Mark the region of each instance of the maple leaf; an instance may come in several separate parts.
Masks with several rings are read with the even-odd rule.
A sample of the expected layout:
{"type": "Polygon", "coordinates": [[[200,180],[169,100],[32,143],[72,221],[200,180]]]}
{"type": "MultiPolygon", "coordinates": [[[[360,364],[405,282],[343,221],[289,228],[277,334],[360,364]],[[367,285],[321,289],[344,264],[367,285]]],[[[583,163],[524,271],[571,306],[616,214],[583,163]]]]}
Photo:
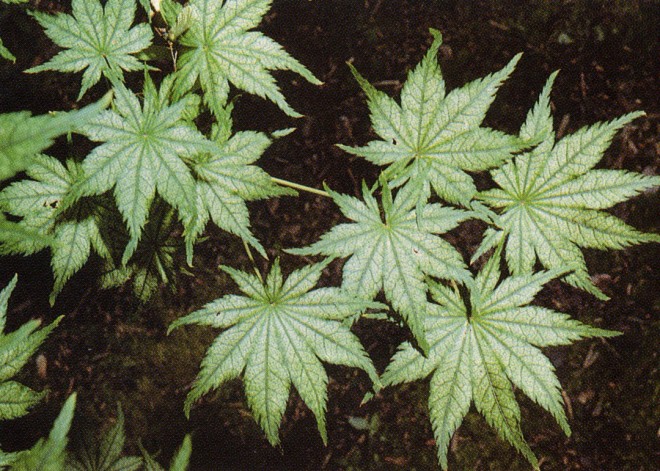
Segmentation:
{"type": "MultiPolygon", "coordinates": [[[[69,454],[67,458],[66,469],[74,471],[133,471],[141,468],[143,464],[142,458],[133,456],[122,456],[125,441],[124,422],[124,415],[121,407],[118,407],[117,421],[113,426],[108,429],[99,442],[88,440],[83,447],[74,454],[69,454]]],[[[83,437],[88,438],[87,434],[83,437]]]]}
{"type": "Polygon", "coordinates": [[[381,307],[378,303],[363,300],[336,288],[321,288],[313,290],[327,262],[308,266],[293,272],[284,280],[277,259],[264,283],[256,276],[227,267],[221,267],[239,286],[245,296],[227,295],[208,304],[203,308],[177,320],[170,325],[169,331],[186,324],[206,325],[227,330],[217,337],[202,361],[202,367],[186,400],[185,407],[187,415],[193,402],[206,393],[244,372],[244,381],[248,404],[272,445],[279,443],[278,431],[286,406],[292,382],[305,404],[314,412],[323,442],[327,441],[325,418],[328,378],[320,361],[360,368],[367,372],[375,385],[379,384],[375,369],[357,338],[342,321],[370,307],[381,307]]]}
{"type": "Polygon", "coordinates": [[[530,112],[520,136],[528,142],[541,142],[533,151],[517,156],[501,167],[491,172],[493,180],[501,187],[479,193],[478,198],[501,213],[495,220],[499,230],[489,230],[490,241],[506,238],[506,260],[513,274],[531,273],[537,258],[547,269],[571,265],[575,271],[564,278],[566,282],[589,292],[601,299],[609,299],[590,280],[585,260],[580,248],[617,249],[648,241],[660,241],[659,235],[642,233],[602,210],[626,200],[647,189],[660,184],[660,178],[621,170],[592,169],[600,160],[617,130],[644,114],[640,112],[630,113],[608,123],[604,122],[583,128],[555,143],[549,101],[550,90],[556,74],[552,74],[535,108],[530,112]]]}
{"type": "Polygon", "coordinates": [[[514,57],[505,68],[496,73],[470,83],[447,94],[436,56],[442,40],[439,32],[432,29],[434,41],[423,60],[409,75],[401,92],[401,105],[386,94],[375,89],[351,66],[352,71],[367,96],[373,129],[383,140],[373,141],[362,147],[355,148],[343,145],[338,146],[346,151],[365,158],[376,165],[388,166],[384,173],[387,179],[398,185],[404,184],[422,187],[421,197],[428,199],[431,187],[443,200],[468,206],[471,198],[477,191],[471,176],[466,173],[484,170],[497,166],[514,152],[520,150],[522,143],[517,137],[480,126],[498,88],[511,73],[520,58],[520,54],[514,57]]]}
{"type": "Polygon", "coordinates": [[[192,254],[192,244],[203,231],[210,219],[221,229],[236,235],[256,249],[266,258],[266,254],[263,247],[250,231],[249,213],[246,202],[281,195],[295,195],[296,192],[276,185],[270,175],[253,163],[259,159],[271,142],[269,138],[263,133],[248,131],[239,132],[231,136],[231,119],[228,114],[224,116],[225,121],[213,126],[211,140],[217,144],[217,150],[211,153],[198,154],[189,160],[196,178],[196,191],[197,197],[196,214],[184,219],[189,260],[192,254]]]}
{"type": "Polygon", "coordinates": [[[473,213],[436,204],[429,204],[415,210],[418,200],[412,188],[406,187],[399,190],[393,201],[388,183],[382,181],[382,204],[383,218],[377,201],[367,187],[363,185],[363,201],[327,190],[345,216],[355,222],[340,224],[334,227],[317,242],[306,248],[287,250],[292,253],[302,255],[322,254],[326,256],[348,258],[343,269],[343,287],[367,299],[372,299],[382,288],[387,299],[405,320],[423,351],[427,348],[424,326],[427,286],[424,279],[426,275],[460,281],[469,280],[469,273],[460,255],[456,249],[437,235],[453,229],[462,221],[472,217],[473,213]]]}
{"type": "Polygon", "coordinates": [[[177,79],[175,90],[180,95],[192,89],[198,79],[204,92],[205,102],[215,114],[222,114],[222,109],[227,103],[230,82],[235,86],[250,93],[269,99],[290,116],[301,116],[288,105],[271,75],[269,70],[292,70],[314,84],[321,83],[311,72],[288,54],[278,43],[258,32],[248,30],[256,27],[270,7],[272,0],[192,0],[187,4],[192,10],[191,15],[196,19],[179,39],[180,44],[185,48],[178,60],[176,73],[177,79]]]}
{"type": "Polygon", "coordinates": [[[10,233],[4,238],[0,232],[0,252],[13,254],[20,253],[28,255],[47,248],[51,250],[51,264],[54,274],[54,285],[50,298],[52,305],[65,284],[87,261],[92,249],[102,257],[109,257],[109,249],[101,233],[101,227],[110,222],[111,202],[101,197],[83,199],[71,208],[63,212],[58,207],[61,201],[65,199],[75,184],[83,178],[81,165],[70,160],[64,165],[52,157],[39,154],[28,168],[27,174],[32,180],[22,180],[11,184],[0,193],[0,207],[11,215],[23,218],[16,225],[22,232],[35,234],[42,237],[19,238],[10,233]]]}
{"type": "Polygon", "coordinates": [[[460,425],[472,402],[501,437],[513,445],[535,468],[539,463],[525,441],[520,428],[520,413],[511,383],[518,387],[529,397],[552,414],[567,435],[571,432],[564,412],[560,386],[552,365],[537,347],[568,344],[580,338],[597,336],[610,337],[620,333],[590,327],[572,319],[565,314],[541,307],[527,305],[548,281],[564,272],[556,270],[508,277],[500,282],[500,253],[499,249],[475,278],[468,283],[469,299],[463,299],[456,290],[431,282],[430,292],[435,303],[429,303],[425,325],[430,347],[426,358],[407,341],[401,345],[383,374],[382,381],[385,386],[422,379],[432,374],[429,393],[429,408],[440,464],[447,470],[447,452],[451,436],[460,425]]]}
{"type": "Polygon", "coordinates": [[[49,38],[61,47],[66,48],[44,64],[25,70],[30,73],[52,70],[66,72],[78,72],[84,69],[79,99],[83,96],[88,89],[99,81],[102,74],[108,78],[117,78],[123,81],[123,71],[134,71],[143,69],[144,65],[132,55],[141,51],[149,46],[153,38],[153,34],[148,24],[140,24],[131,28],[134,18],[136,7],[135,0],[108,0],[103,8],[97,0],[72,0],[72,15],[62,13],[51,15],[39,12],[31,13],[44,29],[49,38]]]}
{"type": "Polygon", "coordinates": [[[62,317],[58,318],[49,325],[41,329],[37,330],[40,323],[37,319],[24,324],[12,333],[4,333],[9,298],[17,283],[17,276],[15,275],[8,285],[0,293],[0,420],[14,419],[25,415],[29,409],[41,400],[44,394],[35,391],[15,381],[10,381],[27,362],[36,350],[59,323],[62,317]]]}
{"type": "Polygon", "coordinates": [[[77,187],[75,196],[100,194],[114,187],[114,195],[117,206],[125,221],[131,237],[122,257],[122,264],[126,264],[136,248],[142,234],[152,200],[157,192],[167,203],[187,214],[195,214],[195,181],[184,159],[198,153],[206,152],[215,149],[196,128],[182,116],[189,101],[184,99],[171,104],[167,101],[172,80],[165,80],[158,92],[147,74],[144,89],[144,103],[141,107],[137,97],[121,83],[115,83],[115,110],[106,110],[80,130],[92,140],[103,143],[92,151],[84,160],[83,167],[86,177],[77,187]]]}

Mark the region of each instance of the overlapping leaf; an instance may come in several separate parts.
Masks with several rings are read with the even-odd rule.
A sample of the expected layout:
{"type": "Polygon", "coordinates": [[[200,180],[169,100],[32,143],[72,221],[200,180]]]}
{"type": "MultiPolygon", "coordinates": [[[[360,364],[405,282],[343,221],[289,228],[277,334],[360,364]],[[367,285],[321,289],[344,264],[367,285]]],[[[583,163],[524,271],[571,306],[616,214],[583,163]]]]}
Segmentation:
{"type": "Polygon", "coordinates": [[[45,63],[27,70],[26,72],[38,72],[48,70],[67,72],[78,72],[84,69],[79,99],[83,96],[88,89],[99,81],[102,75],[123,80],[123,71],[136,71],[144,67],[133,55],[148,47],[151,43],[153,34],[148,24],[140,24],[132,27],[136,8],[136,0],[108,0],[103,7],[98,0],[72,0],[72,15],[60,13],[53,15],[37,12],[32,13],[51,40],[65,49],[45,63]]]}
{"type": "Polygon", "coordinates": [[[652,177],[621,170],[592,169],[601,159],[616,131],[643,113],[630,113],[608,123],[600,123],[583,128],[555,143],[549,104],[549,94],[554,74],[546,86],[539,102],[530,113],[521,133],[524,140],[541,142],[532,152],[521,155],[492,172],[493,180],[501,187],[478,194],[480,199],[502,213],[496,222],[501,232],[490,231],[494,237],[506,237],[506,258],[510,269],[514,274],[531,273],[537,258],[547,269],[570,265],[576,270],[565,278],[568,283],[590,292],[602,299],[608,299],[590,280],[583,255],[579,247],[602,249],[616,249],[648,241],[660,241],[660,236],[641,233],[617,218],[601,210],[608,208],[660,183],[660,177],[652,177]]]}
{"type": "Polygon", "coordinates": [[[405,187],[399,191],[393,201],[389,186],[385,183],[383,187],[382,216],[378,202],[367,188],[363,188],[363,202],[350,196],[329,192],[345,216],[355,222],[340,224],[334,227],[317,242],[306,248],[289,250],[292,253],[306,255],[320,254],[333,257],[349,257],[343,268],[343,287],[363,297],[371,300],[382,288],[387,299],[405,320],[422,349],[426,350],[427,345],[424,326],[427,286],[424,279],[425,275],[460,281],[469,280],[469,274],[461,257],[454,247],[436,235],[452,229],[462,221],[472,216],[471,212],[454,209],[437,204],[424,205],[421,209],[421,214],[417,214],[417,195],[413,188],[405,187]]]}
{"type": "Polygon", "coordinates": [[[267,198],[272,196],[296,193],[275,184],[267,173],[254,164],[270,144],[270,139],[263,133],[247,131],[239,132],[230,137],[231,122],[228,116],[222,126],[214,126],[211,139],[218,145],[217,152],[196,155],[190,160],[196,177],[196,192],[197,196],[196,215],[186,225],[186,234],[189,257],[193,241],[202,233],[210,218],[219,228],[238,236],[265,256],[265,250],[250,231],[249,215],[246,201],[267,198]]]}
{"type": "Polygon", "coordinates": [[[383,385],[390,385],[422,379],[430,375],[429,409],[438,451],[438,457],[443,469],[447,469],[447,452],[451,436],[460,425],[472,402],[498,434],[514,446],[537,468],[538,462],[525,440],[520,429],[520,414],[511,383],[518,387],[535,402],[550,412],[566,433],[570,433],[563,406],[559,383],[554,373],[554,367],[537,347],[568,344],[583,337],[619,335],[615,332],[593,328],[573,320],[566,315],[545,308],[527,305],[544,284],[562,272],[553,271],[513,276],[499,282],[499,250],[469,285],[470,301],[462,299],[459,293],[440,284],[432,283],[430,291],[433,298],[438,304],[429,303],[425,325],[430,348],[426,358],[408,342],[401,345],[382,377],[383,385]]]}
{"type": "Polygon", "coordinates": [[[299,116],[285,100],[269,70],[290,70],[299,74],[311,83],[320,84],[310,71],[293,58],[276,42],[260,33],[249,30],[257,26],[270,7],[272,0],[191,0],[188,5],[192,10],[191,14],[195,19],[179,42],[186,48],[179,58],[175,90],[180,94],[190,91],[199,78],[206,103],[215,114],[222,114],[222,108],[226,106],[230,83],[242,90],[269,99],[290,116],[299,116]]]}
{"type": "Polygon", "coordinates": [[[0,293],[0,420],[13,419],[25,415],[30,408],[40,401],[43,395],[17,382],[11,380],[27,362],[36,350],[43,342],[60,321],[61,317],[42,329],[37,330],[40,322],[36,320],[27,322],[15,331],[8,334],[4,333],[8,303],[9,298],[16,284],[17,276],[0,293]]]}
{"type": "Polygon", "coordinates": [[[512,72],[521,55],[516,55],[505,68],[498,72],[470,83],[447,94],[436,56],[441,43],[441,34],[431,29],[435,39],[425,58],[409,75],[402,89],[400,105],[387,95],[375,89],[352,67],[353,73],[367,95],[372,124],[375,131],[383,140],[371,142],[363,147],[356,148],[345,146],[339,146],[350,153],[364,157],[375,164],[388,167],[385,171],[386,177],[398,185],[405,183],[411,186],[421,187],[422,195],[428,197],[431,188],[446,201],[467,205],[476,191],[472,178],[466,173],[488,169],[498,165],[521,147],[521,141],[516,137],[480,126],[499,86],[512,72]]]}
{"type": "Polygon", "coordinates": [[[69,278],[79,270],[87,261],[92,249],[103,257],[109,257],[109,250],[101,234],[101,228],[110,222],[111,202],[103,198],[85,199],[63,213],[58,208],[61,201],[65,199],[73,187],[82,177],[81,165],[69,160],[65,166],[54,158],[44,155],[38,155],[28,169],[27,175],[33,179],[14,182],[0,193],[0,207],[11,214],[22,218],[17,225],[20,230],[42,236],[23,238],[9,236],[0,238],[0,253],[13,253],[32,254],[49,247],[52,253],[51,264],[54,274],[55,281],[51,297],[51,304],[69,278]]]}
{"type": "Polygon", "coordinates": [[[112,288],[129,283],[135,296],[142,302],[149,301],[161,285],[166,285],[174,292],[176,285],[174,255],[177,248],[182,245],[173,235],[175,219],[173,209],[158,197],[151,207],[148,219],[144,229],[142,239],[130,261],[124,265],[120,265],[115,261],[120,259],[124,247],[129,238],[124,227],[112,227],[112,221],[106,221],[103,233],[109,233],[106,239],[112,241],[111,248],[113,256],[105,259],[105,270],[101,277],[101,287],[106,288],[112,288]]]}
{"type": "Polygon", "coordinates": [[[186,400],[186,413],[198,398],[229,380],[243,374],[248,404],[272,445],[279,442],[278,431],[287,403],[291,383],[314,414],[323,440],[327,441],[325,417],[328,378],[320,361],[362,368],[377,385],[378,381],[374,367],[357,338],[342,321],[377,304],[362,300],[337,288],[321,288],[312,290],[327,263],[312,265],[293,272],[284,280],[277,260],[264,283],[254,275],[223,267],[239,286],[244,295],[226,295],[208,304],[202,309],[177,320],[170,327],[170,331],[185,324],[197,324],[226,329],[213,343],[202,362],[202,367],[186,400]]]}
{"type": "Polygon", "coordinates": [[[87,195],[100,194],[113,188],[116,204],[124,218],[130,234],[130,240],[122,258],[124,265],[136,249],[146,223],[150,205],[156,193],[176,209],[189,215],[195,213],[196,197],[195,181],[184,159],[200,153],[212,151],[214,147],[194,126],[182,118],[189,101],[181,100],[168,105],[168,97],[170,81],[166,81],[158,93],[147,75],[144,88],[144,103],[141,108],[138,97],[121,84],[115,83],[115,110],[105,111],[81,130],[92,140],[104,143],[92,150],[83,163],[86,178],[76,189],[76,195],[87,195]]]}

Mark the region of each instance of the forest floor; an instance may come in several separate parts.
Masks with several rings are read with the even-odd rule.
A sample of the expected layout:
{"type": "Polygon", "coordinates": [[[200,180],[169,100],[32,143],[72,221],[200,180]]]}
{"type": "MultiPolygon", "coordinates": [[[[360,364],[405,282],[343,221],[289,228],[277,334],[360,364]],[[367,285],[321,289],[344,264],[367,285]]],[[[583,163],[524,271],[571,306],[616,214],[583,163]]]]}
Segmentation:
{"type": "MultiPolygon", "coordinates": [[[[285,72],[276,74],[288,101],[305,116],[293,122],[273,105],[243,93],[236,100],[235,128],[268,131],[296,126],[298,131],[274,143],[258,163],[274,176],[317,188],[324,182],[333,190],[357,196],[362,181],[375,182],[379,169],[338,149],[335,144],[362,145],[374,138],[364,96],[345,64],[350,61],[373,85],[397,97],[408,71],[421,59],[431,42],[430,27],[441,30],[444,41],[438,56],[449,90],[499,69],[518,52],[525,52],[514,74],[501,89],[484,124],[515,134],[551,71],[561,69],[551,97],[559,135],[639,109],[648,113],[618,134],[599,167],[660,174],[660,86],[658,56],[659,5],[657,1],[488,1],[278,0],[260,28],[322,79],[324,86],[314,87],[285,72]]],[[[328,446],[324,448],[312,414],[293,392],[281,430],[282,447],[271,448],[248,410],[240,381],[231,382],[198,403],[187,421],[181,407],[205,349],[217,332],[192,326],[165,336],[169,322],[236,288],[217,268],[220,263],[245,268],[251,265],[240,243],[220,231],[211,231],[208,239],[197,247],[193,267],[178,277],[175,289],[163,288],[151,303],[139,305],[126,288],[102,292],[94,287],[95,267],[91,263],[70,281],[53,309],[47,303],[51,282],[48,255],[4,258],[1,275],[3,286],[15,271],[21,280],[10,305],[10,329],[30,318],[67,315],[40,351],[47,363],[46,374],[31,363],[20,378],[25,384],[50,390],[47,400],[26,417],[0,426],[0,442],[6,450],[28,446],[45,433],[67,394],[79,391],[75,428],[97,430],[112,422],[119,401],[126,413],[128,452],[137,453],[138,441],[168,460],[186,432],[193,432],[193,470],[438,470],[427,406],[428,383],[420,382],[386,389],[364,407],[359,404],[370,383],[352,369],[329,366],[328,446]]],[[[570,347],[547,349],[564,389],[572,437],[565,437],[551,416],[520,394],[524,433],[545,470],[654,470],[659,462],[660,380],[658,355],[660,296],[658,245],[605,253],[587,250],[587,262],[596,283],[612,299],[604,303],[585,293],[553,281],[540,295],[537,303],[566,312],[580,321],[625,333],[614,339],[581,341],[570,347]]],[[[19,45],[23,50],[16,66],[0,65],[0,84],[10,84],[0,95],[0,112],[29,109],[37,113],[74,106],[80,77],[55,73],[26,77],[20,72],[56,50],[23,12],[3,19],[3,38],[8,46],[19,45]]],[[[287,267],[300,266],[302,259],[282,253],[282,248],[303,246],[315,241],[342,217],[330,199],[303,193],[297,198],[286,197],[250,204],[253,231],[273,258],[280,256],[287,267]]],[[[472,409],[451,442],[450,469],[523,470],[529,466],[487,426],[485,420],[472,409]]],[[[397,325],[363,320],[354,329],[381,372],[406,334],[397,325]]],[[[648,193],[613,208],[613,213],[643,231],[659,231],[658,193],[648,193]]],[[[479,243],[483,225],[471,221],[448,234],[447,239],[468,258],[479,243]]],[[[321,283],[328,285],[340,284],[341,263],[333,262],[321,283]]],[[[38,9],[61,10],[60,4],[40,2],[38,9]]],[[[53,152],[67,148],[63,139],[53,152]]],[[[257,261],[263,271],[268,263],[257,261]]]]}

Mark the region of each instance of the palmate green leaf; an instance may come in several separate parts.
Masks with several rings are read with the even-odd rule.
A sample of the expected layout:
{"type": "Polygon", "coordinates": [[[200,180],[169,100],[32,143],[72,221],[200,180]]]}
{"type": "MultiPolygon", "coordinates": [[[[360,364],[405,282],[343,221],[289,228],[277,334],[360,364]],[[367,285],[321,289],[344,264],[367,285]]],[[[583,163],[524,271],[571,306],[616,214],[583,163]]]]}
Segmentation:
{"type": "Polygon", "coordinates": [[[27,362],[36,350],[43,342],[60,321],[61,317],[42,329],[36,330],[40,324],[38,320],[29,321],[13,332],[8,334],[3,332],[6,324],[6,316],[9,298],[18,281],[15,275],[11,282],[0,293],[0,420],[5,420],[17,418],[26,414],[30,408],[40,401],[44,395],[14,381],[10,381],[27,362]]]}
{"type": "Polygon", "coordinates": [[[184,48],[177,63],[175,92],[181,95],[192,89],[199,78],[205,101],[214,114],[219,115],[227,104],[230,83],[238,88],[271,100],[287,114],[296,117],[301,116],[289,106],[269,72],[271,70],[290,70],[297,73],[313,84],[321,83],[311,72],[288,54],[278,43],[258,32],[248,30],[256,27],[270,8],[272,0],[192,0],[187,4],[192,10],[191,14],[195,19],[179,41],[184,48]]]}
{"type": "Polygon", "coordinates": [[[196,190],[197,198],[196,213],[189,218],[185,217],[187,252],[191,263],[192,245],[202,232],[210,219],[222,229],[238,236],[265,257],[265,250],[250,231],[249,211],[245,202],[279,195],[296,194],[294,191],[276,185],[267,173],[254,164],[270,144],[270,139],[263,133],[248,131],[239,132],[230,137],[231,129],[231,119],[227,113],[223,122],[213,126],[211,139],[217,146],[217,150],[211,153],[199,154],[190,159],[196,179],[196,190]]]}
{"type": "Polygon", "coordinates": [[[0,114],[0,180],[6,179],[27,168],[34,156],[52,145],[54,138],[71,131],[75,128],[84,124],[95,116],[110,103],[112,94],[108,93],[99,101],[80,110],[36,116],[27,111],[0,114]]]}
{"type": "Polygon", "coordinates": [[[402,187],[393,200],[389,187],[386,182],[383,187],[382,217],[378,202],[367,188],[363,188],[363,201],[349,196],[328,191],[345,216],[355,222],[340,224],[334,227],[317,242],[306,248],[289,250],[289,252],[302,255],[320,254],[333,257],[349,257],[343,268],[343,286],[348,290],[370,300],[383,288],[386,298],[404,319],[423,351],[427,348],[424,326],[427,286],[424,279],[426,275],[463,282],[469,279],[469,273],[460,255],[456,249],[437,235],[453,229],[461,222],[473,216],[472,212],[454,209],[437,204],[429,204],[421,207],[421,214],[417,214],[417,195],[412,187],[402,187]]]}
{"type": "Polygon", "coordinates": [[[447,94],[436,56],[442,40],[439,31],[431,30],[435,39],[427,54],[419,65],[411,71],[402,89],[400,105],[386,94],[375,89],[351,66],[353,73],[367,95],[372,124],[375,131],[383,140],[371,142],[363,147],[356,148],[340,145],[343,150],[365,158],[376,165],[387,166],[385,176],[397,185],[404,184],[423,187],[423,196],[429,198],[431,187],[443,200],[467,206],[477,190],[472,179],[466,172],[480,171],[495,167],[521,148],[522,143],[519,138],[480,126],[499,86],[512,72],[521,55],[515,56],[505,68],[498,72],[470,83],[447,94]]]}
{"type": "Polygon", "coordinates": [[[192,403],[212,389],[233,378],[243,375],[248,404],[272,445],[279,443],[278,431],[286,406],[292,383],[302,399],[315,415],[320,435],[327,442],[325,415],[328,377],[320,361],[360,368],[367,372],[377,388],[379,384],[374,367],[357,338],[342,321],[371,307],[381,307],[378,303],[366,301],[337,288],[321,288],[313,290],[328,262],[309,266],[293,272],[284,281],[279,264],[276,260],[265,282],[253,275],[226,267],[222,267],[239,286],[244,295],[227,295],[208,304],[204,308],[179,319],[170,325],[169,331],[186,324],[206,325],[226,329],[214,342],[205,355],[201,369],[186,400],[185,410],[188,415],[192,403]]]}
{"type": "Polygon", "coordinates": [[[76,395],[74,392],[67,400],[55,421],[52,429],[47,439],[41,439],[29,450],[17,453],[11,467],[12,471],[60,471],[67,469],[65,465],[66,454],[65,450],[68,442],[68,435],[73,417],[76,403],[76,395]]]}
{"type": "Polygon", "coordinates": [[[0,193],[0,206],[4,211],[23,219],[16,225],[24,231],[40,235],[42,239],[5,237],[0,232],[0,252],[30,254],[49,247],[52,255],[51,262],[55,280],[50,299],[52,305],[65,284],[87,261],[92,250],[103,257],[109,257],[109,250],[101,234],[101,227],[108,222],[109,202],[102,198],[86,198],[62,213],[58,207],[70,192],[75,184],[83,178],[81,165],[71,160],[67,161],[65,166],[55,159],[45,155],[38,155],[26,172],[31,180],[22,180],[11,184],[0,193]]]}
{"type": "Polygon", "coordinates": [[[601,123],[581,129],[555,143],[549,106],[549,90],[555,74],[552,75],[536,107],[531,112],[522,130],[524,140],[541,142],[532,152],[520,155],[492,173],[493,180],[501,187],[480,193],[477,197],[501,213],[496,223],[506,236],[506,258],[510,269],[514,274],[531,273],[537,258],[547,269],[571,265],[576,271],[564,278],[566,282],[589,292],[602,299],[608,299],[590,280],[585,261],[580,247],[602,249],[618,249],[643,242],[660,241],[659,235],[641,233],[617,218],[601,210],[626,200],[647,189],[660,185],[660,178],[621,170],[592,169],[600,160],[617,130],[643,114],[638,112],[625,115],[608,123],[601,123]]]}
{"type": "Polygon", "coordinates": [[[75,189],[78,196],[100,194],[113,188],[116,204],[126,223],[130,237],[122,258],[122,264],[126,264],[135,251],[142,234],[151,203],[156,193],[176,209],[189,215],[195,213],[196,199],[195,181],[184,159],[214,149],[213,145],[190,123],[181,118],[189,100],[181,100],[169,105],[167,98],[168,86],[163,85],[159,94],[147,74],[144,89],[144,103],[141,107],[138,98],[122,84],[115,83],[115,110],[105,111],[81,130],[92,140],[102,143],[87,156],[83,163],[86,179],[75,189]]]}
{"type": "Polygon", "coordinates": [[[52,70],[64,72],[78,72],[84,69],[79,99],[83,96],[88,89],[99,81],[102,75],[108,78],[118,78],[123,81],[123,71],[137,71],[145,66],[132,55],[148,47],[153,39],[153,34],[148,24],[140,24],[132,27],[136,8],[136,0],[108,0],[103,7],[98,0],[72,0],[72,15],[62,13],[51,15],[39,12],[31,13],[45,30],[46,34],[59,46],[65,49],[45,63],[27,70],[30,73],[52,70]]]}
{"type": "Polygon", "coordinates": [[[506,278],[498,286],[500,257],[498,250],[475,279],[468,284],[470,299],[467,303],[458,292],[436,283],[431,284],[430,292],[435,302],[428,305],[425,325],[430,348],[426,358],[408,342],[401,345],[381,378],[385,386],[422,379],[432,374],[429,396],[430,415],[438,450],[438,457],[443,469],[447,469],[447,453],[451,436],[460,425],[472,402],[498,434],[520,451],[535,468],[539,463],[525,441],[520,428],[520,412],[512,387],[512,383],[538,404],[551,413],[567,435],[570,431],[564,411],[560,388],[553,366],[537,347],[568,344],[580,338],[598,336],[614,336],[620,333],[590,327],[571,319],[566,315],[542,307],[526,306],[547,281],[563,272],[555,271],[519,275],[506,278]]]}
{"type": "Polygon", "coordinates": [[[93,441],[88,443],[74,454],[69,454],[67,460],[66,469],[73,471],[133,471],[141,468],[143,464],[142,458],[131,456],[122,456],[125,441],[124,422],[124,416],[121,407],[118,407],[117,421],[113,426],[108,429],[99,442],[93,441]]]}

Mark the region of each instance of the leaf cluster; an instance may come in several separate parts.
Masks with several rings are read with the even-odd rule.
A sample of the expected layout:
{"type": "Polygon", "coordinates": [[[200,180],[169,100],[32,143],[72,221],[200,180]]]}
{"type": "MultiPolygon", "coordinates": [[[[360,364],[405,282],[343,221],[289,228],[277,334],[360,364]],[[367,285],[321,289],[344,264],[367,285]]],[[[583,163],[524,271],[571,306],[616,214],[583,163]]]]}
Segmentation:
{"type": "MultiPolygon", "coordinates": [[[[605,300],[606,296],[592,283],[581,248],[614,249],[660,240],[657,235],[641,233],[604,210],[660,184],[660,178],[618,170],[594,169],[617,131],[643,113],[631,113],[609,122],[591,125],[559,140],[554,134],[550,103],[553,73],[516,136],[482,125],[499,87],[515,70],[520,54],[499,71],[448,92],[436,55],[443,41],[439,31],[431,30],[434,40],[423,60],[409,73],[398,100],[375,88],[350,66],[365,95],[376,140],[359,147],[339,147],[382,168],[379,180],[363,186],[360,197],[313,189],[334,200],[345,219],[308,247],[288,249],[291,254],[325,258],[284,275],[277,258],[265,277],[222,265],[221,269],[235,282],[241,294],[226,294],[171,324],[170,331],[186,325],[203,325],[222,330],[208,350],[183,407],[187,415],[198,399],[235,377],[243,378],[248,406],[271,444],[276,445],[292,385],[312,412],[325,443],[328,376],[322,362],[359,368],[371,379],[373,390],[430,377],[429,408],[441,466],[446,469],[449,442],[472,403],[502,438],[512,444],[536,468],[539,463],[523,437],[514,386],[552,414],[564,432],[570,433],[558,379],[540,348],[597,336],[610,337],[618,333],[585,325],[562,313],[530,304],[545,284],[556,278],[605,300]],[[350,326],[375,310],[405,324],[413,339],[400,345],[381,377],[350,326]],[[442,236],[468,219],[480,219],[488,226],[470,263],[442,236]],[[341,287],[316,287],[327,265],[343,258],[341,287]],[[478,191],[474,174],[489,171],[493,187],[478,191]],[[476,275],[470,265],[493,251],[476,275]],[[375,301],[381,292],[387,305],[375,301]]],[[[145,301],[163,285],[174,285],[177,250],[183,247],[189,266],[210,222],[242,240],[251,259],[251,247],[266,259],[268,252],[250,230],[248,201],[293,194],[303,186],[274,179],[256,164],[274,138],[288,134],[232,130],[232,87],[263,97],[292,117],[300,116],[286,101],[270,71],[292,71],[314,85],[322,82],[273,40],[254,30],[270,7],[271,0],[207,0],[140,2],[153,23],[135,23],[136,0],[73,0],[71,14],[32,14],[62,51],[26,72],[83,72],[79,100],[100,82],[112,88],[112,96],[77,112],[32,118],[27,112],[0,115],[0,179],[25,171],[25,177],[0,190],[0,208],[17,221],[0,221],[0,252],[30,254],[49,248],[54,276],[52,304],[66,283],[95,253],[103,266],[102,285],[107,288],[130,282],[137,296],[145,301]],[[74,130],[97,145],[82,159],[57,159],[42,153],[56,136],[74,130]],[[140,92],[126,86],[125,75],[135,71],[144,75],[140,92]]],[[[57,322],[39,331],[35,322],[0,338],[0,353],[12,362],[2,383],[11,401],[0,409],[1,419],[20,416],[41,396],[9,380],[57,322]]],[[[120,408],[117,421],[100,441],[67,460],[70,469],[162,469],[146,452],[144,458],[123,456],[124,418],[120,408]]],[[[0,455],[0,460],[14,460],[18,469],[49,469],[44,460],[51,454],[55,466],[64,466],[66,438],[76,400],[70,397],[48,438],[18,456],[0,455]]],[[[185,469],[191,451],[188,436],[170,469],[185,469]]],[[[4,308],[13,284],[0,295],[4,308]]]]}

